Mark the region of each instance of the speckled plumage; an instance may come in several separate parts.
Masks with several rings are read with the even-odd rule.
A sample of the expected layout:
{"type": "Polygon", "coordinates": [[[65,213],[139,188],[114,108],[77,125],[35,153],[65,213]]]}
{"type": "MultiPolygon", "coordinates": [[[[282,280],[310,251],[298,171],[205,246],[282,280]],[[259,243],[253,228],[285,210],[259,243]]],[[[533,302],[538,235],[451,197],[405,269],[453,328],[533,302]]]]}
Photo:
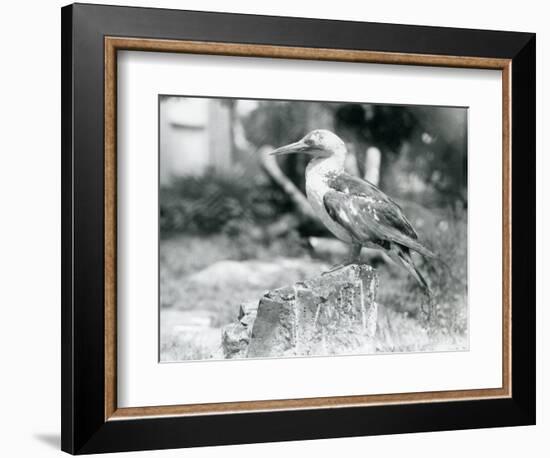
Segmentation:
{"type": "Polygon", "coordinates": [[[418,235],[402,211],[401,207],[374,185],[357,177],[342,172],[328,179],[329,191],[324,194],[323,202],[326,210],[330,217],[348,230],[354,240],[366,246],[373,244],[385,248],[388,242],[401,244],[428,257],[435,257],[433,253],[424,247],[418,240],[418,235]]]}
{"type": "Polygon", "coordinates": [[[348,263],[358,261],[361,247],[370,247],[384,250],[395,262],[404,266],[417,280],[427,292],[431,294],[428,284],[411,259],[410,249],[428,258],[438,258],[435,254],[422,245],[418,239],[418,235],[404,214],[400,206],[373,184],[360,178],[346,173],[344,169],[345,157],[347,152],[344,142],[333,133],[325,130],[314,130],[299,141],[276,150],[274,154],[285,154],[295,152],[309,153],[314,156],[306,168],[306,194],[314,211],[329,230],[338,238],[351,245],[351,258],[348,263]]]}

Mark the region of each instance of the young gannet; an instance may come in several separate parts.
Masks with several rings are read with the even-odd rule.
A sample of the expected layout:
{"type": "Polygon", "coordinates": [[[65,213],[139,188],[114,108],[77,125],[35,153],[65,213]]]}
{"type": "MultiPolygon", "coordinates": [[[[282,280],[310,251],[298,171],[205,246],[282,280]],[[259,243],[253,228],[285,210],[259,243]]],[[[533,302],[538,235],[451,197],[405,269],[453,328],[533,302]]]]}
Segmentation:
{"type": "Polygon", "coordinates": [[[327,130],[314,130],[298,141],[274,150],[271,154],[278,155],[296,153],[307,153],[313,157],[307,166],[305,174],[307,198],[317,216],[337,238],[350,245],[350,255],[346,262],[332,269],[359,262],[359,257],[362,247],[376,248],[385,251],[393,261],[404,266],[417,281],[428,295],[432,294],[427,282],[414,263],[411,254],[412,250],[428,258],[439,259],[436,255],[421,244],[414,229],[403,213],[399,205],[374,185],[369,182],[345,172],[344,167],[347,151],[344,142],[335,134],[327,130]]]}

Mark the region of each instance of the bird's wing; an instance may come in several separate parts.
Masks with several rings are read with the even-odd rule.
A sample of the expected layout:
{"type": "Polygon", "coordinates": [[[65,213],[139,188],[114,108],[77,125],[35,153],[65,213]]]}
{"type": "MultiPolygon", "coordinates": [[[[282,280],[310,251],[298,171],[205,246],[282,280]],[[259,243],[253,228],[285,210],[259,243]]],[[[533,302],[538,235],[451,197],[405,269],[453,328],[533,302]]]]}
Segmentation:
{"type": "Polygon", "coordinates": [[[397,204],[374,185],[359,178],[346,174],[339,174],[328,181],[330,190],[324,195],[324,205],[329,215],[337,222],[344,227],[360,242],[386,241],[395,242],[408,247],[428,257],[432,257],[435,255],[418,242],[418,235],[397,204]]]}

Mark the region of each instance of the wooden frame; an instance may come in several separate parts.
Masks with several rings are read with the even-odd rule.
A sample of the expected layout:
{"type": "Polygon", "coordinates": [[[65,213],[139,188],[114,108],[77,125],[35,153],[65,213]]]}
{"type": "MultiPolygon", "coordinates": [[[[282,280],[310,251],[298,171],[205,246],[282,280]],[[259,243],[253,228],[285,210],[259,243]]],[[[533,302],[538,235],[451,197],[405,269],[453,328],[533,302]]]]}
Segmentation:
{"type": "Polygon", "coordinates": [[[62,449],[75,453],[310,438],[534,423],[534,121],[534,87],[534,35],[530,34],[323,21],[84,5],[73,5],[63,9],[63,363],[62,449]],[[503,384],[502,388],[453,391],[209,404],[117,408],[116,396],[116,51],[128,50],[377,63],[499,69],[503,77],[503,291],[503,384]],[[226,429],[237,413],[247,435],[233,426],[217,437],[208,437],[207,429],[223,424],[226,429]],[[217,31],[219,21],[238,21],[242,27],[225,34],[217,31]],[[314,423],[299,433],[282,425],[289,420],[314,423]],[[320,38],[328,29],[337,42],[330,46],[320,38]],[[423,44],[410,45],[412,37],[432,37],[423,44]],[[92,224],[84,228],[81,211],[93,212],[88,217],[92,224]],[[93,115],[80,109],[85,100],[93,104],[93,115]],[[279,30],[308,30],[305,34],[290,33],[281,38],[279,30]],[[512,213],[513,201],[532,199],[512,213]],[[164,441],[152,432],[159,427],[166,428],[164,441]],[[91,58],[84,60],[78,51],[93,49],[91,58]],[[356,38],[350,38],[345,32],[346,28],[358,29],[356,38]],[[438,414],[438,421],[426,419],[426,413],[438,414]],[[103,90],[104,104],[98,103],[99,91],[103,90]],[[135,24],[154,23],[159,29],[135,24]],[[513,221],[522,222],[512,234],[513,221]],[[131,21],[145,16],[153,21],[131,21]],[[408,417],[409,421],[397,420],[396,415],[408,417]],[[524,255],[512,258],[514,249],[524,255]],[[85,178],[83,167],[93,172],[85,178]],[[84,240],[91,240],[91,246],[83,246],[84,240]],[[83,298],[81,290],[92,295],[83,298]],[[93,246],[100,252],[89,252],[93,246]]]}

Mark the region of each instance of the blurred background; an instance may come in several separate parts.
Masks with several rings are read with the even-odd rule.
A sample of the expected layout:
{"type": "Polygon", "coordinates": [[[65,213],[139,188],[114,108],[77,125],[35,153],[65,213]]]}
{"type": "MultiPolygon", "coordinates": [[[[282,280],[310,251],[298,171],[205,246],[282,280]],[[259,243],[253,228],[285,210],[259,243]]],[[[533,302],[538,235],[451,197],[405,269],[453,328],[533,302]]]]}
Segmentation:
{"type": "Polygon", "coordinates": [[[267,154],[274,148],[297,140],[311,130],[322,128],[332,130],[345,141],[348,149],[347,171],[371,181],[398,202],[419,234],[421,240],[444,259],[451,269],[416,258],[416,262],[429,279],[435,294],[435,304],[429,321],[425,312],[425,296],[412,277],[378,251],[363,249],[364,261],[377,269],[380,279],[378,301],[381,305],[377,350],[384,352],[463,350],[468,348],[467,275],[467,108],[457,107],[407,106],[350,103],[256,100],[161,96],[160,102],[160,356],[161,362],[219,358],[221,327],[235,320],[240,304],[258,300],[266,291],[316,275],[344,258],[348,249],[332,236],[312,214],[304,194],[304,173],[309,157],[305,155],[289,155],[276,160],[267,154]]]}

